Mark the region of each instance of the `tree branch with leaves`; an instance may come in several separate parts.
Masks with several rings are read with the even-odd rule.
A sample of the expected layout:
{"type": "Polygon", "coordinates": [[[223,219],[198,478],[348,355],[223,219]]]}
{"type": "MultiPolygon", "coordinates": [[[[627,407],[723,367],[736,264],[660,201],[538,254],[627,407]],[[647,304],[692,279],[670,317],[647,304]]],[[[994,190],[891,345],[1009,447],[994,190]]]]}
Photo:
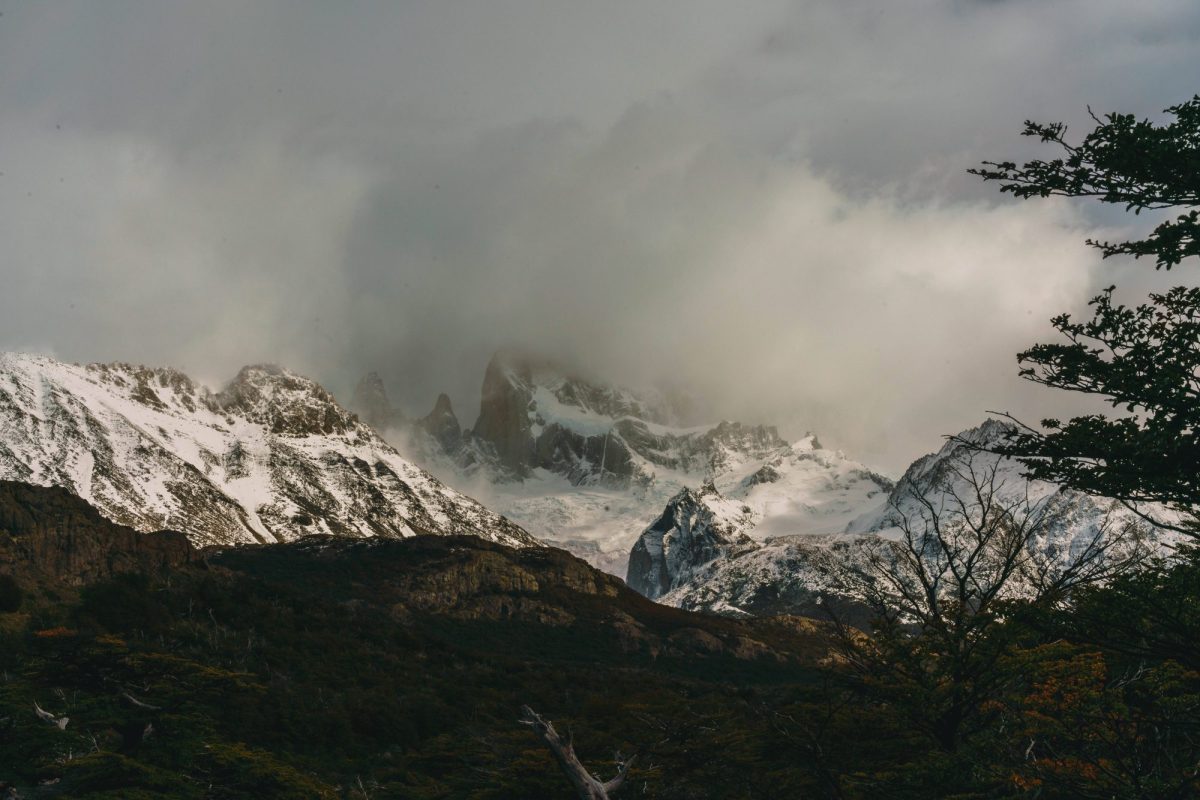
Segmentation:
{"type": "MultiPolygon", "coordinates": [[[[1181,286],[1149,297],[1149,302],[1130,307],[1114,302],[1114,286],[1091,300],[1092,318],[1080,321],[1064,313],[1051,321],[1065,341],[1036,345],[1018,355],[1021,377],[1042,385],[1104,398],[1120,414],[1114,418],[1094,413],[1065,421],[1045,419],[1040,430],[1027,425],[997,452],[1020,458],[1031,476],[1060,483],[1091,494],[1116,498],[1156,525],[1200,537],[1200,288],[1181,286]],[[1146,505],[1165,505],[1173,519],[1146,505]]],[[[1059,196],[1093,198],[1135,212],[1180,208],[1185,213],[1159,224],[1146,238],[1117,243],[1088,241],[1109,255],[1154,256],[1157,268],[1169,269],[1200,251],[1200,103],[1200,96],[1165,110],[1174,120],[1162,125],[1123,114],[1092,115],[1098,126],[1075,145],[1067,139],[1065,124],[1026,122],[1024,133],[1063,150],[1062,157],[1025,163],[987,162],[970,171],[1018,198],[1059,196]]]]}

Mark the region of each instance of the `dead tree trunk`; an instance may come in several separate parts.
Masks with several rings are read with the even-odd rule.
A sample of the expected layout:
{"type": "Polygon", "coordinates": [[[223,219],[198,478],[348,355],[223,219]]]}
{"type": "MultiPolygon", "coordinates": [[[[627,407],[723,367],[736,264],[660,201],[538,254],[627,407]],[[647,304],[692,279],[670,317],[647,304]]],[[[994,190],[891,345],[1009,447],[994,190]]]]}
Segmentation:
{"type": "Polygon", "coordinates": [[[568,779],[575,788],[580,800],[608,800],[622,785],[635,757],[630,758],[620,765],[617,775],[607,782],[602,782],[595,778],[579,760],[574,751],[572,742],[561,738],[550,722],[545,720],[528,706],[522,706],[522,714],[521,723],[531,726],[548,747],[568,779]]]}

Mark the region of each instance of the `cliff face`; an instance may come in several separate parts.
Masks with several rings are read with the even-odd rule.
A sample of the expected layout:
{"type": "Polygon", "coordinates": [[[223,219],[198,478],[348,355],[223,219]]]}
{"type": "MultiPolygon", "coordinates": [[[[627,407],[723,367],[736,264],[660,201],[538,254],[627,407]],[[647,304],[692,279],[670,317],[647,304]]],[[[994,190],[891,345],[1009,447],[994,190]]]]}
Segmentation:
{"type": "Polygon", "coordinates": [[[370,372],[362,378],[356,387],[349,407],[359,415],[364,422],[379,431],[384,431],[393,426],[403,423],[404,419],[403,415],[391,405],[382,379],[377,372],[370,372]]]}
{"type": "Polygon", "coordinates": [[[481,392],[480,413],[472,432],[475,437],[490,447],[500,466],[521,477],[527,474],[534,461],[535,445],[530,414],[533,398],[533,374],[530,364],[496,356],[487,365],[481,392]]]}
{"type": "Polygon", "coordinates": [[[22,582],[46,582],[77,586],[125,572],[137,572],[154,575],[187,565],[195,559],[195,553],[183,533],[168,531],[145,534],[107,520],[88,504],[64,489],[34,486],[10,481],[0,481],[0,574],[8,574],[22,582]]]}
{"type": "Polygon", "coordinates": [[[628,566],[627,582],[630,587],[651,599],[656,599],[690,579],[695,569],[734,550],[753,546],[752,541],[744,532],[752,526],[754,520],[751,508],[721,496],[710,482],[698,491],[684,489],[669,502],[660,517],[645,530],[632,549],[628,566]]]}
{"type": "Polygon", "coordinates": [[[479,417],[469,436],[471,461],[493,462],[498,477],[522,480],[538,469],[565,477],[574,485],[606,485],[620,488],[643,487],[654,481],[659,471],[679,471],[708,477],[745,458],[760,457],[785,444],[774,428],[729,422],[691,428],[679,427],[680,417],[673,402],[653,391],[640,393],[576,376],[552,363],[507,352],[497,353],[488,364],[483,382],[479,417]]]}
{"type": "Polygon", "coordinates": [[[448,453],[456,452],[461,445],[463,432],[458,419],[453,410],[450,399],[447,394],[443,393],[438,396],[433,409],[428,415],[418,420],[416,424],[435,440],[442,450],[448,453]]]}

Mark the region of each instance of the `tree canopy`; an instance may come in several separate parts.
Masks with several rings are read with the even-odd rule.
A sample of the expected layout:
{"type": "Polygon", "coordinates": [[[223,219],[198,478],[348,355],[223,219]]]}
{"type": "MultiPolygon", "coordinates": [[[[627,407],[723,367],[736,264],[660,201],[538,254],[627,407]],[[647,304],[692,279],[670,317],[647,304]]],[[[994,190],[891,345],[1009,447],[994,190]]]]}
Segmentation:
{"type": "MultiPolygon", "coordinates": [[[[1188,101],[1164,110],[1175,120],[1162,126],[1129,114],[1109,113],[1102,118],[1092,115],[1098,126],[1077,144],[1069,143],[1065,123],[1039,123],[1027,120],[1022,134],[1059,146],[1064,155],[1050,160],[1032,160],[1020,166],[1013,162],[985,162],[970,172],[988,181],[1000,181],[1000,191],[1022,198],[1058,196],[1095,198],[1106,203],[1118,204],[1137,214],[1145,210],[1175,209],[1200,205],[1200,94],[1188,101]]],[[[1105,257],[1122,254],[1156,258],[1156,268],[1170,269],[1188,257],[1200,255],[1200,211],[1193,209],[1160,224],[1144,239],[1113,243],[1088,240],[1090,244],[1101,249],[1105,257]]]]}
{"type": "MultiPolygon", "coordinates": [[[[1018,355],[1021,377],[1043,385],[1101,397],[1123,414],[1114,418],[1095,413],[1067,420],[1044,419],[1040,430],[1027,426],[996,451],[1022,459],[1031,477],[1057,482],[1089,493],[1117,498],[1160,524],[1200,536],[1197,520],[1200,498],[1200,289],[1180,286],[1131,308],[1114,301],[1112,286],[1091,301],[1092,318],[1081,322],[1064,313],[1051,322],[1066,342],[1035,345],[1018,355]],[[1182,514],[1183,522],[1145,511],[1144,503],[1157,503],[1182,514]]],[[[1097,119],[1097,127],[1078,144],[1067,142],[1065,124],[1025,122],[1024,134],[1061,147],[1065,157],[1024,163],[988,162],[970,171],[988,181],[999,181],[1001,191],[1022,198],[1053,196],[1088,197],[1124,205],[1126,210],[1181,209],[1185,212],[1158,225],[1145,239],[1114,243],[1090,241],[1108,255],[1155,256],[1157,268],[1169,268],[1200,252],[1200,157],[1200,95],[1189,101],[1165,110],[1175,120],[1163,126],[1116,112],[1097,119]]]]}

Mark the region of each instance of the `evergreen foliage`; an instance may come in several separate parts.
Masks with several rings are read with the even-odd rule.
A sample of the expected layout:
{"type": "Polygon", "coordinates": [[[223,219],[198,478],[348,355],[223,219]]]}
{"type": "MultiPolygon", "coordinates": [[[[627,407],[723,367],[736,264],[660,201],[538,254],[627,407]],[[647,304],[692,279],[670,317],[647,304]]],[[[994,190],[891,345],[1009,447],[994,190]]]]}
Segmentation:
{"type": "Polygon", "coordinates": [[[1000,181],[1001,191],[1022,198],[1058,196],[1089,197],[1121,206],[1138,214],[1143,211],[1188,208],[1188,212],[1159,224],[1146,239],[1115,243],[1088,241],[1107,257],[1121,254],[1155,258],[1157,268],[1171,269],[1186,258],[1200,254],[1200,212],[1191,207],[1200,205],[1200,95],[1164,111],[1175,119],[1163,126],[1128,114],[1109,113],[1102,118],[1092,115],[1098,126],[1075,145],[1066,140],[1067,126],[1063,123],[1039,123],[1027,120],[1022,134],[1059,147],[1064,155],[1050,160],[1034,160],[1019,166],[1014,162],[986,162],[970,172],[988,181],[1000,181]]]}
{"type": "MultiPolygon", "coordinates": [[[[997,452],[1021,458],[1031,476],[1056,482],[1090,493],[1118,498],[1142,514],[1146,503],[1159,503],[1180,513],[1175,520],[1154,512],[1146,515],[1158,524],[1200,536],[1196,515],[1200,504],[1200,289],[1180,286],[1131,308],[1113,301],[1114,286],[1092,300],[1092,318],[1081,322],[1064,313],[1051,322],[1066,342],[1036,345],[1018,355],[1022,377],[1043,385],[1100,397],[1122,413],[1116,419],[1097,413],[1067,420],[1044,419],[1040,430],[1028,427],[997,452]]],[[[1166,109],[1175,119],[1164,126],[1118,113],[1095,119],[1098,126],[1077,145],[1067,142],[1065,125],[1027,122],[1024,134],[1061,147],[1065,157],[1025,163],[989,162],[971,172],[988,181],[1000,181],[1002,191],[1023,198],[1052,196],[1089,197],[1123,206],[1127,210],[1186,209],[1186,213],[1158,225],[1146,239],[1116,243],[1090,242],[1106,255],[1154,256],[1157,266],[1168,269],[1200,253],[1198,206],[1200,202],[1200,98],[1166,109]]]]}

